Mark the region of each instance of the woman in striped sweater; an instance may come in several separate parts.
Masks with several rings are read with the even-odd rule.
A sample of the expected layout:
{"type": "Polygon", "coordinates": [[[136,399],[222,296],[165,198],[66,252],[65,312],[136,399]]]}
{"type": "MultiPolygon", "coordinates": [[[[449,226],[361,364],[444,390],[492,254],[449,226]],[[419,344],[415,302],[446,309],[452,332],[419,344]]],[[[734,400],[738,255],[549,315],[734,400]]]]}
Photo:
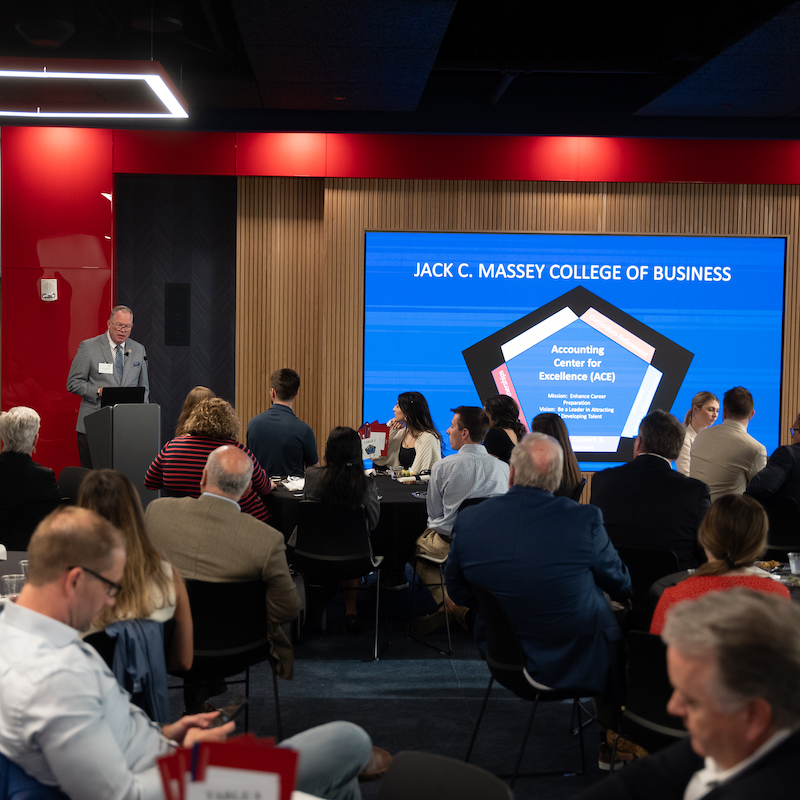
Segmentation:
{"type": "Polygon", "coordinates": [[[252,453],[238,441],[241,430],[241,424],[232,406],[222,398],[212,398],[199,402],[184,425],[184,433],[167,442],[148,469],[144,482],[147,489],[155,490],[163,489],[166,496],[179,497],[184,496],[199,497],[202,473],[209,454],[220,446],[232,445],[244,450],[254,463],[252,485],[238,502],[242,510],[265,522],[271,517],[260,497],[269,493],[273,487],[270,480],[252,453]]]}

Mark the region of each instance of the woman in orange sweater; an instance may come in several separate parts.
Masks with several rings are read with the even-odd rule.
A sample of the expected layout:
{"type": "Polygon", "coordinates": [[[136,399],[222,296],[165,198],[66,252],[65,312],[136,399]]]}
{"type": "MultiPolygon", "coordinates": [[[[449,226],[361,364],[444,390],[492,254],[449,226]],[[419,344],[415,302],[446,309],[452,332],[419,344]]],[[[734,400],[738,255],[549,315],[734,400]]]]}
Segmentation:
{"type": "Polygon", "coordinates": [[[649,632],[660,635],[664,625],[666,614],[671,607],[681,601],[695,599],[708,592],[740,587],[777,594],[789,600],[791,595],[786,587],[769,577],[767,573],[754,566],[754,562],[763,554],[767,543],[768,521],[762,506],[750,496],[728,494],[720,497],[712,505],[701,524],[698,535],[699,544],[704,548],[708,561],[691,576],[677,585],[664,591],[656,607],[649,632]]]}

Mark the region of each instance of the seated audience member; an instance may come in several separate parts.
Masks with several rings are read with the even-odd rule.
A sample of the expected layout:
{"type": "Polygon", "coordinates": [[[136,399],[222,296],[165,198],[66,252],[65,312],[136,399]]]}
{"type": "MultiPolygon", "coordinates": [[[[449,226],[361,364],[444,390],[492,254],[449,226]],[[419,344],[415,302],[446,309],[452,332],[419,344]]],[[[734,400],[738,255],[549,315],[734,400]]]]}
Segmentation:
{"type": "Polygon", "coordinates": [[[675,551],[681,569],[696,568],[704,559],[697,537],[699,526],[710,505],[709,490],[705,484],[672,470],[670,464],[680,451],[684,436],[683,428],[676,418],[664,411],[654,410],[642,420],[634,446],[634,459],[626,464],[596,473],[593,477],[590,502],[602,510],[605,527],[614,545],[675,551]]]}
{"type": "Polygon", "coordinates": [[[37,412],[28,407],[18,406],[0,414],[0,440],[2,444],[0,455],[0,541],[8,550],[23,551],[27,549],[28,542],[38,523],[61,503],[61,496],[53,471],[33,461],[31,456],[35,451],[39,436],[40,418],[37,412]]]}
{"type": "Polygon", "coordinates": [[[712,592],[694,602],[679,604],[669,612],[662,637],[667,644],[667,667],[674,691],[666,710],[682,719],[689,736],[649,757],[637,760],[577,796],[583,800],[752,800],[795,796],[797,789],[797,757],[800,752],[800,608],[767,594],[737,588],[728,592],[712,592]]]}
{"type": "MultiPolygon", "coordinates": [[[[488,429],[488,418],[483,409],[477,407],[459,406],[454,413],[448,432],[451,447],[456,453],[436,463],[432,470],[426,498],[428,517],[426,530],[417,540],[417,553],[427,554],[444,559],[450,551],[453,528],[462,502],[467,499],[503,494],[508,490],[509,468],[506,463],[488,454],[482,443],[488,429]]],[[[418,560],[417,573],[428,587],[439,608],[432,614],[414,619],[409,627],[412,634],[424,634],[445,625],[445,613],[451,613],[466,630],[466,607],[449,605],[445,612],[446,597],[439,584],[439,569],[426,562],[418,560]]]]}
{"type": "Polygon", "coordinates": [[[684,419],[685,438],[679,455],[676,460],[676,470],[687,477],[690,475],[690,458],[691,448],[698,432],[704,428],[712,425],[716,422],[719,412],[719,400],[710,392],[704,391],[698,393],[693,397],[691,407],[684,419]]]}
{"type": "MultiPolygon", "coordinates": [[[[374,480],[365,475],[361,454],[361,440],[356,431],[348,427],[337,427],[329,435],[325,450],[325,467],[309,468],[306,472],[303,499],[344,508],[363,508],[369,530],[374,530],[378,523],[380,512],[380,504],[374,480]]],[[[357,596],[358,578],[341,583],[344,592],[346,609],[346,632],[352,637],[357,636],[361,631],[357,615],[357,596]]],[[[294,546],[294,535],[288,545],[294,546]]]]}
{"type": "Polygon", "coordinates": [[[708,485],[712,502],[723,494],[743,494],[747,484],[766,464],[766,448],[746,432],[748,425],[755,412],[751,393],[743,387],[734,387],[725,393],[723,400],[723,424],[704,428],[697,435],[691,450],[690,475],[702,481],[708,485]]]}
{"type": "MultiPolygon", "coordinates": [[[[217,712],[189,716],[158,728],[139,707],[133,706],[97,652],[79,639],[78,632],[87,630],[105,607],[113,606],[125,571],[125,551],[122,537],[108,521],[88,509],[69,507],[54,512],[39,525],[30,542],[28,580],[16,603],[7,603],[0,617],[0,674],[0,752],[40,783],[56,787],[75,800],[106,800],[110,798],[164,798],[156,759],[180,746],[190,747],[198,741],[223,741],[235,729],[235,722],[207,729],[217,712]]],[[[370,737],[360,728],[347,722],[333,722],[286,739],[279,745],[299,751],[297,789],[323,798],[358,798],[357,775],[371,757],[370,737]]]]}
{"type": "Polygon", "coordinates": [[[191,667],[193,656],[193,628],[191,610],[185,585],[179,571],[161,556],[147,534],[141,501],[137,492],[127,477],[120,472],[104,469],[93,472],[84,479],[78,492],[77,505],[96,512],[113,524],[122,535],[126,553],[126,561],[121,590],[114,605],[104,607],[97,619],[93,621],[93,630],[99,630],[115,622],[134,619],[151,619],[162,623],[174,618],[175,624],[166,667],[172,671],[186,671],[191,667]]]}
{"type": "Polygon", "coordinates": [[[531,431],[546,434],[558,441],[563,451],[564,461],[563,473],[558,487],[553,494],[558,497],[567,497],[572,499],[579,486],[583,486],[583,479],[577,459],[571,445],[567,428],[562,418],[557,413],[545,412],[534,417],[531,424],[531,431]]]}
{"type": "Polygon", "coordinates": [[[766,549],[768,527],[766,514],[758,502],[746,496],[724,495],[713,504],[700,526],[699,539],[708,559],[694,574],[675,586],[665,589],[657,604],[649,632],[656,634],[661,633],[667,613],[672,606],[684,600],[695,599],[709,592],[744,587],[759,591],[772,593],[790,600],[789,589],[771,578],[769,574],[753,565],[766,549]]]}
{"type": "Polygon", "coordinates": [[[146,509],[145,522],[153,542],[180,571],[184,578],[216,582],[240,582],[262,580],[265,584],[268,615],[268,635],[277,673],[282,677],[291,678],[293,673],[293,654],[291,645],[280,626],[296,617],[300,607],[300,599],[289,572],[285,554],[284,537],[280,532],[247,514],[241,514],[238,503],[251,481],[253,461],[244,450],[234,445],[227,445],[211,451],[202,471],[199,498],[163,498],[152,501],[146,509]]]}
{"type": "Polygon", "coordinates": [[[769,458],[767,465],[753,477],[746,487],[747,494],[760,498],[781,497],[789,497],[794,499],[800,508],[800,414],[798,414],[791,429],[791,444],[778,447],[769,458]]]}
{"type": "Polygon", "coordinates": [[[253,482],[241,498],[240,509],[262,521],[268,520],[270,515],[259,496],[268,494],[272,489],[271,481],[248,448],[238,443],[241,427],[238,417],[230,404],[221,398],[210,398],[197,404],[184,426],[185,433],[167,442],[148,469],[144,481],[146,488],[153,490],[163,489],[167,495],[174,497],[199,497],[201,492],[200,481],[208,455],[222,445],[231,445],[240,448],[253,462],[253,482]]]}
{"type": "MultiPolygon", "coordinates": [[[[604,592],[621,601],[630,596],[630,576],[603,528],[601,513],[596,508],[552,495],[561,480],[564,453],[556,440],[544,434],[532,433],[523,438],[511,455],[509,492],[463,510],[458,517],[446,569],[447,589],[455,603],[474,607],[470,583],[491,590],[505,610],[519,638],[530,677],[545,689],[579,688],[597,697],[618,686],[622,634],[604,592]]],[[[483,623],[479,614],[475,626],[475,639],[482,656],[486,651],[483,623]]]]}
{"type": "Polygon", "coordinates": [[[400,467],[415,474],[432,469],[433,465],[441,460],[442,437],[434,425],[426,399],[421,393],[412,391],[399,394],[394,410],[394,417],[388,422],[390,433],[387,455],[373,460],[375,467],[400,467]]]}
{"type": "Polygon", "coordinates": [[[285,475],[302,476],[306,467],[319,465],[315,437],[311,427],[297,418],[293,409],[300,385],[300,376],[292,369],[279,369],[270,375],[270,397],[273,406],[250,420],[247,429],[247,444],[269,476],[285,475]]]}
{"type": "Polygon", "coordinates": [[[185,399],[177,422],[174,437],[185,435],[185,426],[192,412],[197,405],[204,400],[210,399],[216,396],[212,390],[206,387],[200,386],[195,386],[187,395],[185,399]]]}
{"type": "Polygon", "coordinates": [[[490,426],[483,443],[489,454],[509,464],[512,449],[526,433],[525,427],[519,420],[519,407],[512,397],[505,395],[496,395],[487,398],[484,404],[484,409],[489,420],[490,426]]]}

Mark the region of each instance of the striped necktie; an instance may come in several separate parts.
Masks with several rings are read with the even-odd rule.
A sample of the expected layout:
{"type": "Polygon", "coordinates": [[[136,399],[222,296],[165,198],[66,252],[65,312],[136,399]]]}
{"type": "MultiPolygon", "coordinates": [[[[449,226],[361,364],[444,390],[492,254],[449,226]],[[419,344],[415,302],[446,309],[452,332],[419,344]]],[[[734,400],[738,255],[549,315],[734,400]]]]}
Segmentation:
{"type": "Polygon", "coordinates": [[[119,385],[122,385],[123,367],[123,359],[122,346],[117,344],[116,348],[115,363],[115,368],[116,378],[119,385]]]}

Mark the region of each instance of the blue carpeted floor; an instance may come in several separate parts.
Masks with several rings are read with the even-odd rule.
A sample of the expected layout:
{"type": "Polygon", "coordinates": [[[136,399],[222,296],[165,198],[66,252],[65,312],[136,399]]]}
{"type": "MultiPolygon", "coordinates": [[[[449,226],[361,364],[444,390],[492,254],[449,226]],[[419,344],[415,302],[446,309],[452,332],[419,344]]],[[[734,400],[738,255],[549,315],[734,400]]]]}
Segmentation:
{"type": "MultiPolygon", "coordinates": [[[[365,727],[375,743],[393,753],[403,750],[420,750],[464,759],[489,678],[488,667],[479,659],[470,635],[456,626],[453,632],[453,652],[450,658],[407,637],[405,631],[411,595],[409,590],[387,594],[388,644],[384,639],[381,659],[371,662],[374,592],[361,592],[359,609],[363,632],[356,640],[344,635],[344,605],[340,594],[327,607],[327,630],[322,633],[317,622],[309,621],[301,641],[295,647],[295,680],[279,681],[284,737],[335,719],[346,719],[365,727]]],[[[531,706],[501,687],[495,686],[477,739],[471,762],[496,774],[511,773],[531,706]]],[[[579,738],[570,734],[571,703],[549,703],[540,705],[523,761],[522,771],[577,771],[580,766],[579,738]]],[[[515,798],[545,800],[567,798],[606,776],[597,768],[598,730],[594,722],[584,729],[587,771],[582,775],[519,778],[514,791],[515,798]]],[[[250,728],[259,736],[275,735],[275,723],[271,673],[265,664],[251,669],[250,728]]],[[[414,592],[415,614],[431,610],[427,591],[414,592]]],[[[362,784],[364,798],[376,798],[380,783],[362,784]]],[[[174,717],[182,712],[181,691],[171,692],[174,717]]],[[[234,695],[239,687],[231,687],[227,694],[213,700],[219,706],[234,695]]],[[[445,632],[430,635],[430,641],[446,646],[445,632]]]]}

